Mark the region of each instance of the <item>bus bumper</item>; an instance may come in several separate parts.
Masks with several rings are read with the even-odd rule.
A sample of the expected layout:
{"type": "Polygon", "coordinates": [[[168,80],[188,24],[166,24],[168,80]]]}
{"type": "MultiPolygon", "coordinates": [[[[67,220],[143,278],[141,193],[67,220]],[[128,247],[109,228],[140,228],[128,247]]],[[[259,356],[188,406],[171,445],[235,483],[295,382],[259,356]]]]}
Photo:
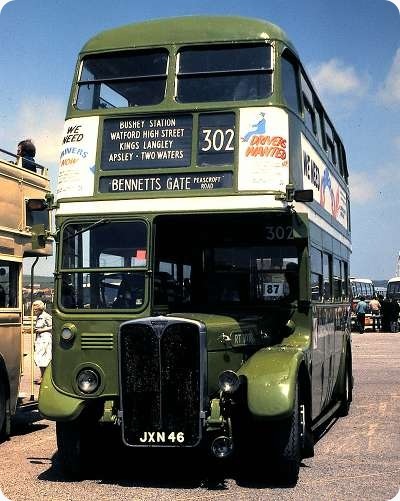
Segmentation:
{"type": "Polygon", "coordinates": [[[80,415],[86,404],[85,400],[75,397],[68,396],[62,393],[54,386],[52,378],[52,372],[51,365],[49,365],[46,370],[40,387],[39,400],[39,411],[47,419],[58,421],[68,421],[76,419],[80,415]]]}

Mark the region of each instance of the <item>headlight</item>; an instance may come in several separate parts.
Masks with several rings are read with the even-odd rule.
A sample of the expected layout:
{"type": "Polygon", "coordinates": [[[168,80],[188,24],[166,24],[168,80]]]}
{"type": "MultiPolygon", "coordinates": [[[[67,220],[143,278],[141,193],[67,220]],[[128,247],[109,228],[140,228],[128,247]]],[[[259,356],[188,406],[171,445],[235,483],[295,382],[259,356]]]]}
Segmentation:
{"type": "Polygon", "coordinates": [[[211,450],[214,456],[221,459],[228,457],[232,453],[233,449],[233,443],[231,438],[226,436],[222,436],[215,438],[211,445],[211,450]]]}
{"type": "Polygon", "coordinates": [[[220,374],[218,381],[220,390],[226,393],[234,393],[238,388],[240,384],[240,381],[238,376],[235,372],[230,370],[226,370],[220,374]]]}
{"type": "Polygon", "coordinates": [[[76,334],[76,329],[75,325],[71,324],[65,324],[62,328],[60,336],[65,341],[70,342],[75,338],[76,334]]]}
{"type": "Polygon", "coordinates": [[[89,394],[96,392],[99,387],[100,381],[99,375],[92,369],[82,369],[78,374],[76,378],[77,385],[79,389],[82,393],[89,394]]]}
{"type": "Polygon", "coordinates": [[[66,341],[69,341],[73,339],[75,335],[72,330],[68,328],[63,328],[61,332],[61,338],[66,341]]]}

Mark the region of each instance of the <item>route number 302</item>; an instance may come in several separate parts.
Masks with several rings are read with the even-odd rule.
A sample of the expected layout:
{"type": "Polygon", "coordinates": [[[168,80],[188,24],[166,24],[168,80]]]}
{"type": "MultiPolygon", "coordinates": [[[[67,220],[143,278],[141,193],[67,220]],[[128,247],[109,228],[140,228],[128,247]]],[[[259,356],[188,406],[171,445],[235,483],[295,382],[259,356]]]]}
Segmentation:
{"type": "Polygon", "coordinates": [[[230,128],[226,129],[219,129],[202,129],[201,132],[202,138],[201,151],[203,152],[216,151],[214,152],[225,151],[234,151],[234,130],[230,128]]]}
{"type": "Polygon", "coordinates": [[[267,240],[289,240],[294,239],[294,236],[293,227],[289,226],[266,226],[265,229],[265,236],[267,240]]]}

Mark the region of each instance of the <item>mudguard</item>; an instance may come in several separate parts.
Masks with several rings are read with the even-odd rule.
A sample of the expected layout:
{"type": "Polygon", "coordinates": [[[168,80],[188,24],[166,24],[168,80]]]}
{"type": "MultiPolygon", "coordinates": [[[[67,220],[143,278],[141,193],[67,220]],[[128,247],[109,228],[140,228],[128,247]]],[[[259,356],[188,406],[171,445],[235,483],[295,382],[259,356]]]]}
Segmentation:
{"type": "Polygon", "coordinates": [[[276,347],[262,349],[253,355],[240,369],[237,374],[246,377],[247,383],[247,398],[248,408],[251,414],[259,418],[284,418],[289,416],[293,411],[295,391],[299,367],[304,359],[304,355],[302,351],[296,348],[284,347],[276,347]]]}
{"type": "Polygon", "coordinates": [[[61,392],[53,385],[52,374],[51,364],[46,368],[40,388],[39,397],[39,410],[42,415],[48,419],[59,421],[68,421],[76,419],[82,412],[86,404],[85,400],[77,397],[73,397],[66,395],[61,392]]]}

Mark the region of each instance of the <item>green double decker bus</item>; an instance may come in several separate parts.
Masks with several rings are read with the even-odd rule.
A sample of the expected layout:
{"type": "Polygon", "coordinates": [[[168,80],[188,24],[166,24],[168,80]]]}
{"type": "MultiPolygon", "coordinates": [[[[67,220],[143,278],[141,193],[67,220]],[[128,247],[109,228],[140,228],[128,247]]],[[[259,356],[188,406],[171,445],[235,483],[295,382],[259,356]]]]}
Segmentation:
{"type": "Polygon", "coordinates": [[[98,440],[119,427],[121,443],[130,448],[173,448],[206,450],[221,461],[232,454],[247,464],[261,453],[277,474],[291,482],[297,480],[301,458],[313,456],[313,430],[328,416],[348,413],[352,392],[349,285],[350,230],[348,176],[344,147],[310,82],[296,52],[282,30],[267,21],[246,18],[196,16],[149,21],[106,31],[89,40],[79,55],[68,106],[61,152],[56,209],[56,284],[53,317],[53,359],[41,387],[39,406],[42,415],[56,421],[58,450],[64,469],[85,474],[85,454],[92,439],[98,440]]]}

